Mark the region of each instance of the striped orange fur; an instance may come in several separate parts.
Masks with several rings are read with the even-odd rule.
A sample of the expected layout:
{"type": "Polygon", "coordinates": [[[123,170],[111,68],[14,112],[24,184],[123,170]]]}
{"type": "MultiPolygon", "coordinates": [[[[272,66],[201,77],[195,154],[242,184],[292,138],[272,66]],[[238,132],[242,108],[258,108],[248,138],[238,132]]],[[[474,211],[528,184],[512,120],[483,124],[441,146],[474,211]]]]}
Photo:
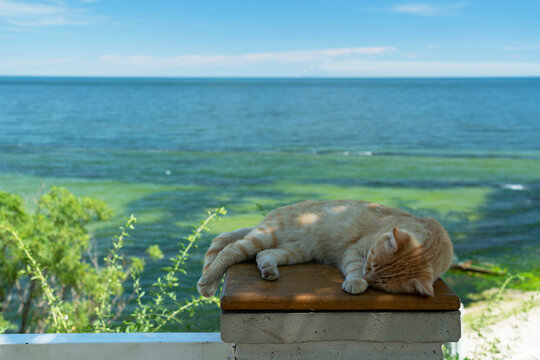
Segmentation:
{"type": "Polygon", "coordinates": [[[221,234],[213,240],[206,254],[202,275],[197,284],[199,293],[204,296],[213,296],[226,269],[232,264],[255,258],[262,277],[268,280],[276,280],[279,276],[278,266],[301,263],[313,260],[338,266],[345,277],[342,287],[347,293],[356,294],[366,291],[367,285],[390,292],[403,292],[433,295],[433,282],[450,266],[453,255],[452,243],[447,233],[440,223],[431,218],[419,218],[402,210],[358,200],[339,200],[330,202],[307,201],[279,208],[269,213],[258,226],[221,234]]]}

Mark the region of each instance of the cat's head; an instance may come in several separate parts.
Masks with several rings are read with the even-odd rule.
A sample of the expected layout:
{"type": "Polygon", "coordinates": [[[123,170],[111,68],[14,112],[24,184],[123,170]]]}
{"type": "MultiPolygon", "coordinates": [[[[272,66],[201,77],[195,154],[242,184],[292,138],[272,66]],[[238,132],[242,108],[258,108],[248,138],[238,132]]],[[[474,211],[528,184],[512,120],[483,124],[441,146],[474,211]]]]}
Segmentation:
{"type": "Polygon", "coordinates": [[[371,248],[367,256],[363,270],[364,277],[370,286],[392,293],[417,293],[430,296],[434,296],[433,283],[433,269],[424,252],[421,245],[414,239],[413,235],[406,231],[394,227],[391,232],[382,234],[376,241],[371,248]]]}

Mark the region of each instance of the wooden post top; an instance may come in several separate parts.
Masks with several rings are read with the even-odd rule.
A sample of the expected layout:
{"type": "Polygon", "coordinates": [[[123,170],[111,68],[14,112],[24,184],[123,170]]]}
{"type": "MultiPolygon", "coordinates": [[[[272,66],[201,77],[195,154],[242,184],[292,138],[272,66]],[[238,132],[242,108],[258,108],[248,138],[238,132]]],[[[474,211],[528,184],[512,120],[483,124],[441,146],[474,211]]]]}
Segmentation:
{"type": "Polygon", "coordinates": [[[344,277],[335,266],[313,263],[309,263],[279,267],[280,277],[274,281],[268,281],[261,278],[255,262],[248,262],[233,265],[227,271],[221,299],[221,310],[226,311],[337,311],[383,311],[387,310],[400,311],[451,311],[458,310],[460,306],[460,298],[439,278],[434,285],[435,296],[431,297],[411,294],[391,294],[371,288],[362,294],[356,295],[346,294],[341,287],[344,277]]]}

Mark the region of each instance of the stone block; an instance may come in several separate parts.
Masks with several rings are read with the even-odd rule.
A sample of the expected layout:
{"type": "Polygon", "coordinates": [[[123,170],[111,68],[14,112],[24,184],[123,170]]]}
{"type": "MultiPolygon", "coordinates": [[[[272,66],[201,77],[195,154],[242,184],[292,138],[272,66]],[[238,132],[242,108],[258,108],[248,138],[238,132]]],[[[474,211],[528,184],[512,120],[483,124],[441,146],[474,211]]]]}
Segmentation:
{"type": "Polygon", "coordinates": [[[399,342],[404,343],[421,343],[437,342],[441,343],[457,341],[461,336],[459,311],[434,312],[287,312],[223,312],[221,316],[221,337],[224,342],[241,342],[246,344],[281,343],[295,343],[325,341],[399,342]]]}

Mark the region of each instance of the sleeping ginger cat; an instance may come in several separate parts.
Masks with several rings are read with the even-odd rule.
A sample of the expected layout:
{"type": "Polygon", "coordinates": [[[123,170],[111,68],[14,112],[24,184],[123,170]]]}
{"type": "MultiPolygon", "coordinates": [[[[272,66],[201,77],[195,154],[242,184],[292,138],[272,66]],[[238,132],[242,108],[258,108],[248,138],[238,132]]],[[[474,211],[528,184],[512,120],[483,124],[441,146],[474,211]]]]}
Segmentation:
{"type": "Polygon", "coordinates": [[[358,294],[364,292],[368,286],[394,293],[417,293],[433,296],[433,282],[450,266],[453,255],[451,240],[442,225],[432,218],[419,218],[401,210],[363,201],[351,200],[327,201],[306,201],[270,211],[258,227],[246,228],[222,234],[215,238],[206,254],[202,275],[197,285],[200,294],[207,297],[214,294],[225,271],[230,265],[255,258],[262,277],[267,280],[275,280],[279,277],[278,266],[307,262],[312,260],[336,265],[346,277],[341,288],[349,294],[358,294]]]}

